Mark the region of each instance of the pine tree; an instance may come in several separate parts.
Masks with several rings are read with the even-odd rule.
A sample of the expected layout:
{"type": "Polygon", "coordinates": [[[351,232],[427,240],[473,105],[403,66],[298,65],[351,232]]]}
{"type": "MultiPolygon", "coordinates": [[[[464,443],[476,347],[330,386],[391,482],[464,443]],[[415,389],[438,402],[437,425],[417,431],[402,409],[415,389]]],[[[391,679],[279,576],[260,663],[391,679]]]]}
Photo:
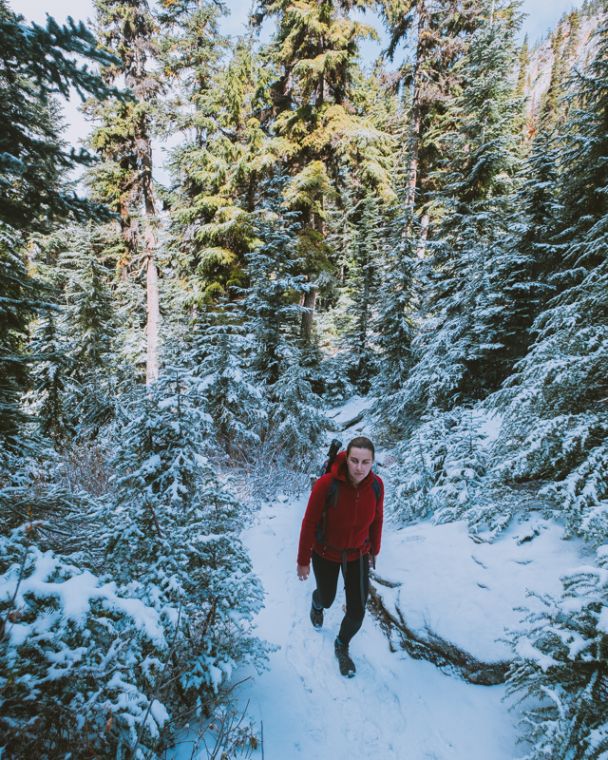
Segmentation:
{"type": "Polygon", "coordinates": [[[588,565],[569,572],[562,577],[563,590],[560,598],[544,597],[540,599],[540,609],[528,612],[523,630],[511,634],[515,657],[508,676],[508,692],[522,699],[531,697],[534,701],[527,710],[523,722],[531,747],[524,760],[540,760],[548,757],[573,758],[584,760],[600,760],[608,751],[608,723],[605,706],[608,695],[608,637],[605,620],[608,607],[608,586],[605,579],[608,569],[608,546],[603,546],[597,552],[598,566],[588,565]]]}
{"type": "Polygon", "coordinates": [[[608,534],[608,514],[603,504],[608,488],[606,476],[608,422],[605,409],[607,366],[606,241],[607,131],[608,91],[606,87],[606,50],[608,43],[608,28],[605,22],[597,32],[597,55],[586,76],[581,78],[578,99],[582,106],[572,113],[563,160],[562,200],[557,225],[557,237],[565,252],[547,280],[555,292],[533,324],[535,340],[528,353],[521,361],[507,388],[497,396],[496,401],[505,414],[501,456],[503,477],[518,480],[541,479],[557,480],[547,488],[567,512],[570,529],[581,532],[599,544],[608,534]]]}
{"type": "Polygon", "coordinates": [[[307,285],[301,271],[301,260],[298,248],[299,214],[282,210],[277,196],[282,183],[280,179],[270,183],[265,190],[267,197],[263,207],[256,215],[254,221],[258,245],[247,256],[249,286],[244,305],[253,342],[251,366],[257,380],[266,390],[279,380],[283,366],[292,351],[299,343],[300,302],[307,285]]]}
{"type": "Polygon", "coordinates": [[[133,595],[155,608],[168,624],[174,623],[180,609],[180,634],[168,680],[175,710],[180,704],[209,714],[217,703],[221,688],[237,665],[247,661],[260,664],[264,650],[251,633],[252,618],[262,605],[262,592],[239,536],[243,521],[242,507],[220,484],[207,456],[213,452],[210,419],[192,376],[180,369],[167,367],[158,383],[136,392],[131,405],[132,410],[119,431],[114,465],[117,471],[115,504],[107,515],[106,566],[120,584],[127,585],[133,595]]]}
{"type": "Polygon", "coordinates": [[[193,349],[197,363],[193,368],[194,375],[199,378],[198,385],[206,400],[206,408],[213,422],[213,432],[218,443],[233,461],[247,461],[255,452],[265,420],[264,396],[253,382],[252,373],[249,366],[252,342],[240,317],[228,303],[224,303],[219,310],[210,313],[207,318],[210,322],[204,330],[199,330],[193,349]]]}
{"type": "Polygon", "coordinates": [[[379,300],[379,311],[376,327],[380,357],[380,374],[373,394],[378,398],[373,410],[380,429],[390,440],[406,428],[399,402],[401,391],[408,378],[412,365],[412,343],[415,332],[414,316],[416,303],[415,284],[415,249],[417,231],[409,210],[394,212],[385,227],[386,234],[381,261],[382,296],[379,300]]]}
{"type": "Polygon", "coordinates": [[[81,95],[88,93],[103,98],[109,94],[100,77],[88,69],[86,61],[105,65],[114,60],[98,48],[93,35],[82,25],[60,26],[50,17],[45,29],[37,25],[25,26],[22,18],[9,10],[5,1],[0,1],[0,317],[0,444],[12,450],[20,447],[19,436],[25,422],[20,407],[20,395],[28,385],[25,349],[28,322],[41,306],[40,286],[27,272],[24,251],[26,234],[32,231],[48,231],[55,222],[70,217],[82,218],[102,212],[97,206],[76,196],[64,180],[66,174],[77,165],[90,161],[86,153],[67,149],[60,139],[61,121],[53,97],[56,93],[68,97],[72,84],[81,95]],[[72,54],[79,54],[82,63],[75,62],[72,54]]]}
{"type": "Polygon", "coordinates": [[[219,56],[226,44],[217,31],[217,6],[211,4],[200,6],[186,16],[187,26],[177,53],[170,58],[171,64],[186,81],[180,96],[181,108],[168,122],[186,131],[187,141],[173,152],[171,162],[176,188],[171,194],[172,244],[179,269],[188,279],[194,303],[212,302],[226,295],[230,287],[245,285],[245,257],[255,244],[250,217],[258,205],[260,184],[277,158],[268,151],[268,139],[261,127],[260,119],[265,105],[265,84],[269,76],[262,66],[254,50],[252,38],[237,41],[229,61],[220,66],[219,56]]]}
{"type": "Polygon", "coordinates": [[[91,182],[95,196],[117,213],[124,243],[122,277],[126,276],[129,267],[143,265],[146,277],[146,382],[152,382],[158,377],[160,314],[157,255],[158,204],[152,176],[153,166],[152,140],[160,87],[158,75],[151,69],[156,50],[157,25],[145,0],[96,0],[99,36],[106,49],[121,61],[106,71],[105,78],[110,82],[124,81],[131,98],[112,99],[102,107],[94,103],[89,106],[89,113],[102,123],[92,134],[91,144],[103,160],[91,174],[91,182]]]}
{"type": "Polygon", "coordinates": [[[28,323],[36,308],[41,307],[36,295],[36,283],[28,276],[20,250],[17,235],[0,226],[0,423],[0,436],[1,448],[14,452],[20,449],[20,433],[26,421],[21,405],[21,396],[28,383],[25,350],[28,323]]]}
{"type": "Polygon", "coordinates": [[[420,234],[423,245],[428,230],[429,220],[427,205],[430,195],[436,188],[434,177],[442,153],[435,138],[437,129],[449,129],[450,125],[446,123],[445,104],[457,95],[463,79],[459,64],[468,47],[470,36],[479,24],[479,7],[467,0],[452,2],[421,0],[382,0],[379,5],[391,38],[386,53],[392,60],[399,44],[407,41],[412,58],[403,63],[400,70],[407,107],[407,129],[405,161],[406,183],[405,202],[410,221],[414,221],[414,213],[420,217],[420,234]]]}
{"type": "Polygon", "coordinates": [[[558,221],[561,211],[559,180],[561,153],[557,134],[541,128],[532,142],[530,151],[522,170],[523,179],[514,204],[515,217],[513,227],[515,234],[505,248],[504,264],[501,270],[502,280],[501,288],[510,305],[503,317],[502,339],[504,346],[502,353],[509,368],[525,355],[533,339],[532,325],[555,290],[550,280],[555,271],[559,268],[565,246],[557,239],[558,221]]]}
{"type": "MultiPolygon", "coordinates": [[[[36,522],[13,531],[9,537],[0,534],[0,584],[12,594],[3,594],[0,603],[0,618],[3,624],[3,645],[0,651],[0,699],[3,706],[0,723],[4,751],[14,758],[71,756],[77,758],[115,756],[136,747],[136,742],[151,753],[156,749],[170,715],[171,703],[152,697],[170,649],[172,631],[155,609],[117,589],[116,585],[50,550],[43,551],[36,546],[37,535],[44,530],[44,522],[36,522]]],[[[4,506],[4,494],[0,488],[0,504],[4,506]]]]}
{"type": "Polygon", "coordinates": [[[114,62],[113,58],[99,48],[93,35],[82,23],[76,26],[70,18],[66,26],[59,26],[51,17],[45,29],[35,24],[29,26],[9,9],[5,0],[0,1],[0,190],[0,224],[15,230],[47,231],[54,221],[74,217],[82,220],[103,210],[86,200],[77,197],[63,178],[76,166],[89,163],[92,157],[84,151],[68,150],[61,138],[62,123],[57,104],[53,99],[56,94],[68,98],[72,85],[83,98],[86,93],[98,98],[108,97],[109,92],[99,75],[88,69],[88,62],[106,66],[114,62]],[[83,62],[77,63],[74,54],[83,62]]]}
{"type": "Polygon", "coordinates": [[[374,329],[379,299],[379,282],[380,238],[382,222],[379,205],[374,196],[368,194],[354,211],[357,218],[353,219],[354,233],[350,253],[345,262],[346,270],[341,309],[342,333],[342,345],[345,356],[343,362],[344,370],[355,388],[363,395],[369,391],[373,380],[378,371],[374,329]]]}
{"type": "Polygon", "coordinates": [[[72,428],[82,435],[96,435],[100,427],[110,421],[114,413],[114,407],[112,387],[114,383],[112,353],[115,330],[114,307],[109,285],[113,275],[103,260],[106,240],[99,230],[90,227],[79,229],[67,229],[64,248],[58,256],[57,266],[62,278],[64,304],[60,314],[60,327],[68,359],[67,375],[70,383],[70,392],[67,401],[72,428]]]}
{"type": "Polygon", "coordinates": [[[441,140],[446,158],[444,164],[443,188],[433,199],[443,218],[429,246],[434,255],[425,264],[427,281],[424,324],[412,345],[414,366],[398,403],[406,419],[434,407],[447,408],[462,400],[481,398],[498,386],[508,370],[501,353],[504,347],[502,332],[503,318],[509,307],[500,288],[503,266],[502,251],[507,240],[507,225],[511,217],[517,158],[515,147],[516,102],[513,96],[510,76],[515,56],[513,37],[515,20],[509,4],[486,14],[485,25],[476,32],[463,65],[462,76],[465,83],[461,96],[454,102],[451,119],[458,123],[458,130],[447,133],[441,140]]]}
{"type": "Polygon", "coordinates": [[[552,57],[553,55],[549,86],[540,105],[539,122],[541,127],[549,131],[560,119],[560,113],[564,104],[564,89],[567,61],[564,52],[564,40],[562,24],[559,24],[552,36],[551,43],[552,57]]]}
{"type": "Polygon", "coordinates": [[[268,433],[265,441],[273,455],[274,460],[294,470],[300,471],[305,470],[311,466],[318,451],[322,438],[328,427],[328,421],[322,411],[322,403],[320,398],[314,391],[308,378],[309,370],[303,363],[298,351],[294,351],[285,361],[279,378],[270,390],[268,433]]]}
{"type": "Polygon", "coordinates": [[[307,344],[313,341],[313,321],[318,293],[317,276],[329,267],[326,222],[328,200],[341,192],[341,170],[347,168],[365,186],[375,190],[384,199],[393,198],[388,169],[388,150],[391,139],[350,107],[353,97],[353,79],[359,39],[373,34],[371,28],[349,18],[352,4],[338,0],[319,3],[307,1],[297,5],[282,0],[261,3],[258,18],[260,22],[268,16],[277,16],[277,33],[265,53],[278,71],[270,90],[273,106],[271,126],[276,137],[275,151],[284,157],[283,165],[291,178],[285,189],[286,206],[302,213],[302,228],[299,234],[300,246],[305,262],[304,272],[311,283],[303,299],[302,336],[307,344]]]}
{"type": "Polygon", "coordinates": [[[50,308],[39,317],[30,346],[31,353],[36,362],[33,372],[34,388],[34,411],[42,434],[53,441],[58,448],[74,431],[73,425],[74,419],[70,420],[65,410],[66,378],[68,362],[65,341],[58,331],[57,322],[58,315],[56,309],[50,308]]]}

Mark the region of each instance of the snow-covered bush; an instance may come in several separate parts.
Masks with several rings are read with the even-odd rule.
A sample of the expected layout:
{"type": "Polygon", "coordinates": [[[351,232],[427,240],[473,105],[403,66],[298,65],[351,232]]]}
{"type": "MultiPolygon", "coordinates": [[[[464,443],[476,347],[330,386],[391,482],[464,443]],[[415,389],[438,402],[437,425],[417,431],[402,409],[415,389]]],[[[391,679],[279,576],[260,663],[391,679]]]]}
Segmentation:
{"type": "Polygon", "coordinates": [[[562,577],[563,591],[560,598],[543,597],[544,609],[528,614],[525,620],[527,628],[510,634],[516,656],[508,677],[508,692],[526,703],[527,710],[524,723],[531,748],[522,760],[551,760],[558,758],[577,760],[604,760],[608,755],[608,668],[608,544],[597,551],[598,564],[578,568],[562,577]]]}
{"type": "Polygon", "coordinates": [[[566,512],[567,524],[571,530],[585,536],[586,540],[598,545],[602,543],[608,535],[608,440],[601,445],[594,448],[582,463],[564,479],[548,485],[541,492],[560,502],[566,512]]]}
{"type": "Polygon", "coordinates": [[[481,412],[477,409],[458,407],[453,410],[427,417],[405,442],[395,449],[398,463],[395,476],[395,513],[403,523],[429,516],[438,524],[463,519],[467,520],[472,531],[489,531],[493,533],[505,526],[512,510],[483,491],[487,486],[484,481],[489,468],[490,454],[486,434],[483,430],[481,412]]]}
{"type": "MultiPolygon", "coordinates": [[[[169,715],[166,705],[152,696],[168,649],[166,634],[171,628],[169,618],[162,619],[158,612],[138,599],[126,597],[116,586],[48,551],[42,551],[33,544],[37,531],[35,524],[0,537],[0,618],[3,627],[0,653],[0,744],[4,753],[13,758],[114,756],[120,746],[125,753],[130,748],[154,749],[169,715]]],[[[131,756],[144,757],[142,751],[131,756]]]]}
{"type": "Polygon", "coordinates": [[[210,712],[221,688],[236,665],[251,661],[259,667],[264,658],[264,646],[253,636],[252,619],[262,605],[262,591],[239,535],[245,519],[242,506],[223,488],[207,457],[211,450],[209,417],[202,409],[190,376],[169,374],[133,400],[133,412],[120,432],[114,464],[116,471],[116,502],[106,515],[106,567],[123,587],[161,614],[181,608],[181,632],[171,666],[174,700],[210,712]]]}

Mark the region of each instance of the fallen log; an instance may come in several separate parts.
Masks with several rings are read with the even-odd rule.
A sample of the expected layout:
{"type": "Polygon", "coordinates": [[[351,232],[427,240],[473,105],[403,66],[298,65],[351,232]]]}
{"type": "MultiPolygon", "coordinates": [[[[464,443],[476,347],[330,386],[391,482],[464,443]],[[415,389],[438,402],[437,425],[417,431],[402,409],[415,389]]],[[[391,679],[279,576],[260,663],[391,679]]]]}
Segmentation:
{"type": "Polygon", "coordinates": [[[366,415],[366,410],[363,410],[356,415],[356,416],[351,419],[346,421],[340,425],[340,430],[345,431],[349,429],[358,423],[363,421],[366,415]]]}
{"type": "MultiPolygon", "coordinates": [[[[416,631],[409,627],[400,608],[396,604],[395,609],[396,614],[389,611],[383,603],[382,597],[373,583],[370,583],[370,595],[368,605],[388,639],[391,651],[396,652],[399,648],[405,650],[412,658],[428,660],[443,671],[458,676],[471,683],[479,685],[495,685],[504,683],[510,665],[509,661],[483,662],[451,642],[444,639],[427,628],[424,632],[416,631]]],[[[377,584],[394,587],[394,583],[382,579],[374,574],[373,579],[377,584]]]]}

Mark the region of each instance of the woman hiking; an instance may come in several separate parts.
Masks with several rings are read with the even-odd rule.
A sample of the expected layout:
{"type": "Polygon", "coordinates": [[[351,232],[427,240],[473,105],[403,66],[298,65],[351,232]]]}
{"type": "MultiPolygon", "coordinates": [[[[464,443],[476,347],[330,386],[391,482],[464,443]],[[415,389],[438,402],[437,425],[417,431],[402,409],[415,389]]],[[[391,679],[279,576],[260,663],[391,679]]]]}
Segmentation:
{"type": "Polygon", "coordinates": [[[356,668],[349,654],[350,641],[360,628],[364,617],[369,587],[369,563],[374,561],[380,550],[383,518],[383,504],[384,490],[382,480],[371,471],[374,460],[374,445],[368,437],[359,436],[350,441],[346,450],[337,455],[329,472],[318,479],[313,486],[301,527],[297,563],[297,577],[304,582],[309,577],[311,560],[316,583],[312,598],[310,617],[314,628],[321,629],[323,622],[323,610],[331,607],[336,595],[338,578],[341,569],[345,584],[346,610],[335,644],[335,651],[341,674],[348,677],[354,676],[356,668]]]}

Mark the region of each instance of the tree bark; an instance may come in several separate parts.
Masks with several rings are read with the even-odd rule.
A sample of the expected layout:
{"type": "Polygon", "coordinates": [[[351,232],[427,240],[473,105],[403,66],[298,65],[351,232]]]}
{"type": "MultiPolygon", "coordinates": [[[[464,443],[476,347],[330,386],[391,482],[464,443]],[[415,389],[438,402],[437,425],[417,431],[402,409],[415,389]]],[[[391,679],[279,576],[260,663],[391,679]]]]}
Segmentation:
{"type": "Polygon", "coordinates": [[[157,241],[155,232],[156,216],[156,206],[154,194],[152,175],[152,154],[151,141],[146,131],[141,141],[142,188],[144,211],[143,225],[146,268],[146,307],[147,311],[146,332],[146,384],[149,385],[157,380],[159,376],[160,303],[158,277],[158,271],[156,263],[156,255],[157,241]]]}
{"type": "Polygon", "coordinates": [[[408,173],[406,197],[406,205],[412,219],[416,203],[416,191],[418,180],[419,146],[421,125],[421,60],[423,56],[423,41],[424,29],[427,19],[424,0],[419,0],[417,7],[418,22],[417,29],[417,42],[412,85],[412,102],[410,119],[410,127],[408,139],[408,173]]]}
{"type": "Polygon", "coordinates": [[[303,294],[301,301],[301,304],[305,310],[302,315],[301,328],[301,336],[305,344],[307,345],[311,342],[313,333],[314,317],[317,295],[317,290],[315,286],[303,294]]]}

